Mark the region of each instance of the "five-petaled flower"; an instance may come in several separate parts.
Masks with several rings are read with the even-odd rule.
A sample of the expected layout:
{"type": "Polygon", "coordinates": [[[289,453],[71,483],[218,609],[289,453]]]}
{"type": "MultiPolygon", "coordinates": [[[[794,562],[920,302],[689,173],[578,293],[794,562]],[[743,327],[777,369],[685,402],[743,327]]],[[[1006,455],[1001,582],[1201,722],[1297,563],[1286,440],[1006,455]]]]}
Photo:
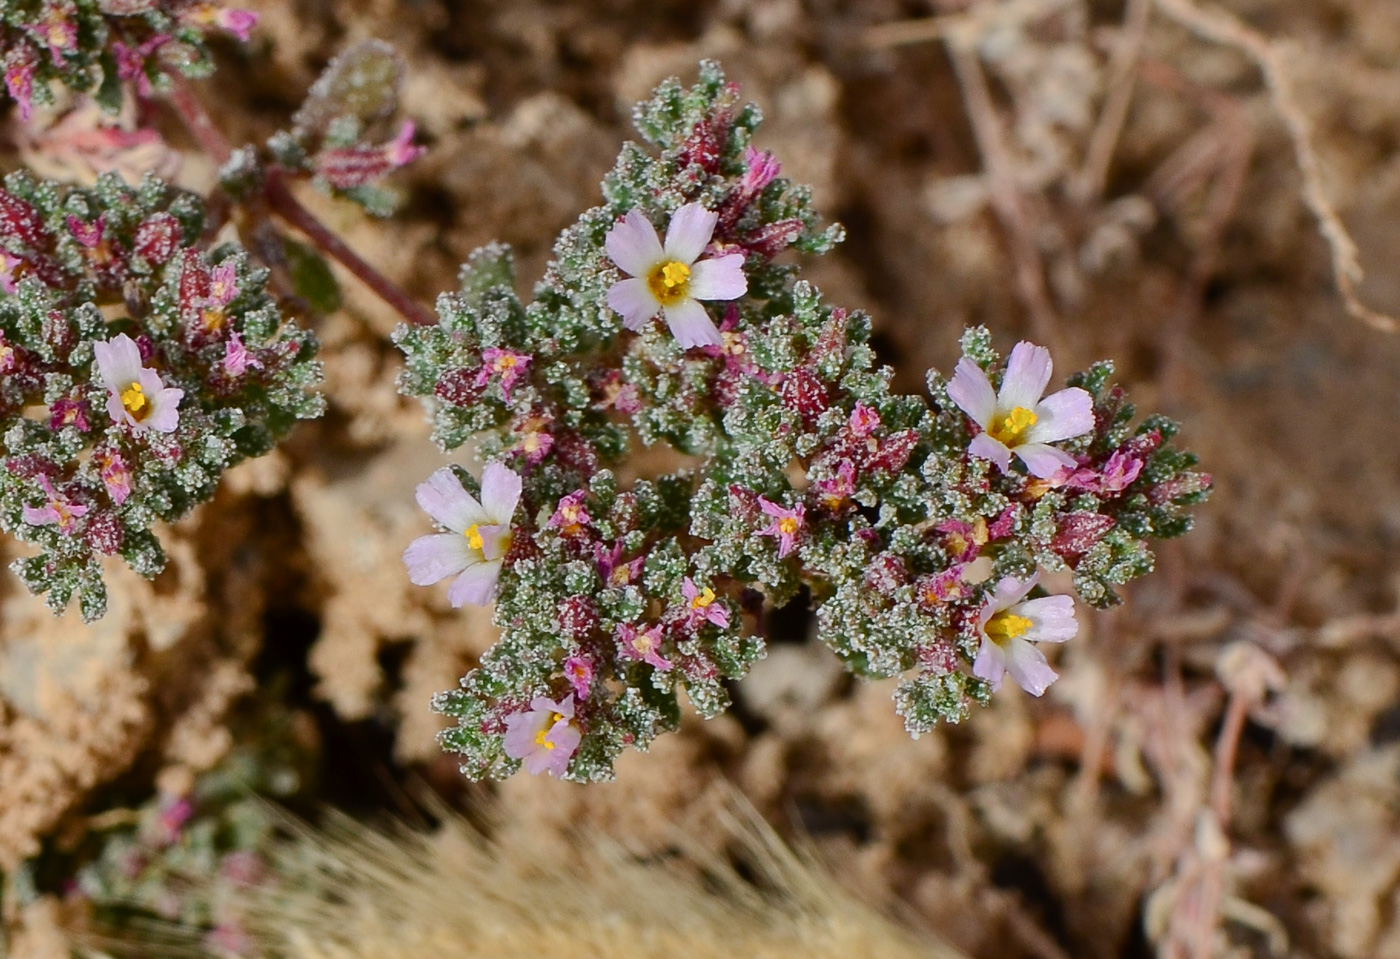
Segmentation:
{"type": "Polygon", "coordinates": [[[40,475],[38,481],[46,496],[46,501],[43,507],[24,506],[22,512],[24,522],[32,526],[57,525],[60,531],[66,535],[70,533],[76,519],[86,514],[89,510],[88,506],[73,503],[62,493],[55,489],[48,477],[40,475]]]}
{"type": "Polygon", "coordinates": [[[793,508],[789,509],[760,496],[758,501],[762,511],[774,520],[769,525],[760,531],[760,535],[777,537],[779,541],[779,558],[785,558],[796,548],[798,537],[804,525],[805,507],[801,502],[793,508]]]}
{"type": "Polygon", "coordinates": [[[93,347],[98,374],[109,392],[107,410],[114,423],[126,425],[137,431],[152,430],[163,433],[171,433],[177,428],[179,416],[178,405],[184,394],[183,390],[165,386],[156,370],[143,366],[140,351],[135,341],[125,334],[120,334],[108,341],[95,343],[93,347]]]}
{"type": "Polygon", "coordinates": [[[721,628],[727,628],[729,624],[729,612],[723,605],[717,603],[715,591],[707,586],[702,590],[696,586],[689,576],[683,579],[682,593],[686,606],[687,617],[692,624],[707,621],[721,628]]]}
{"type": "Polygon", "coordinates": [[[656,624],[640,629],[629,623],[624,623],[617,626],[616,639],[621,654],[628,659],[646,662],[655,668],[663,671],[673,669],[673,664],[659,653],[662,635],[660,627],[656,624]]]}
{"type": "Polygon", "coordinates": [[[457,576],[448,591],[448,600],[455,608],[465,604],[484,605],[491,602],[511,539],[511,521],[522,493],[521,477],[502,464],[492,462],[482,472],[480,501],[465,489],[453,470],[443,467],[416,488],[417,502],[437,523],[451,532],[426,535],[414,540],[402,554],[412,582],[417,585],[431,585],[449,577],[457,576]]]}
{"type": "Polygon", "coordinates": [[[504,747],[507,756],[522,760],[525,770],[535,776],[543,772],[560,778],[566,771],[570,760],[581,740],[581,732],[572,722],[574,715],[574,697],[571,693],[558,702],[542,696],[533,699],[529,710],[505,717],[506,728],[504,747]]]}
{"type": "Polygon", "coordinates": [[[1039,580],[1038,573],[1023,581],[1008,577],[999,581],[987,603],[978,614],[978,625],[981,644],[972,669],[973,675],[988,682],[994,692],[1000,688],[1004,675],[1009,673],[1014,681],[1032,695],[1040,696],[1059,676],[1048,664],[1044,654],[1032,643],[1039,642],[1062,643],[1074,637],[1078,630],[1072,596],[1059,595],[1027,600],[1026,596],[1039,580]]]}
{"type": "Polygon", "coordinates": [[[531,355],[510,350],[491,347],[482,352],[483,365],[477,374],[474,385],[479,389],[485,387],[493,376],[498,376],[500,380],[502,396],[509,403],[514,385],[525,375],[532,360],[531,355]]]}
{"type": "Polygon", "coordinates": [[[1041,399],[1051,375],[1052,363],[1048,349],[1022,341],[1011,351],[1000,392],[995,392],[985,372],[969,357],[960,358],[948,388],[949,397],[983,430],[970,442],[969,453],[995,462],[1002,472],[1010,472],[1010,456],[1017,455],[1034,477],[1049,478],[1063,467],[1073,468],[1077,463],[1071,455],[1047,444],[1078,437],[1095,429],[1092,398],[1082,388],[1068,388],[1041,399]]]}
{"type": "Polygon", "coordinates": [[[747,280],[743,271],[744,255],[736,253],[707,259],[700,258],[712,237],[718,216],[696,202],[679,207],[670,220],[664,246],[650,220],[639,210],[632,210],[608,233],[605,243],[609,256],[629,277],[611,286],[607,298],[609,307],[622,315],[625,327],[637,332],[660,311],[682,348],[722,345],[719,330],[699,300],[733,300],[747,293],[747,280]]]}
{"type": "Polygon", "coordinates": [[[594,669],[591,661],[586,655],[576,654],[567,658],[562,665],[564,676],[580,699],[586,699],[590,692],[594,674],[594,669]]]}
{"type": "Polygon", "coordinates": [[[593,547],[595,560],[600,575],[606,587],[618,588],[631,584],[641,575],[644,564],[644,557],[639,556],[628,562],[622,562],[623,542],[618,540],[610,549],[596,542],[593,547]]]}
{"type": "Polygon", "coordinates": [[[582,488],[560,499],[556,510],[547,523],[548,527],[557,528],[565,535],[579,535],[592,519],[583,504],[587,494],[582,488]]]}

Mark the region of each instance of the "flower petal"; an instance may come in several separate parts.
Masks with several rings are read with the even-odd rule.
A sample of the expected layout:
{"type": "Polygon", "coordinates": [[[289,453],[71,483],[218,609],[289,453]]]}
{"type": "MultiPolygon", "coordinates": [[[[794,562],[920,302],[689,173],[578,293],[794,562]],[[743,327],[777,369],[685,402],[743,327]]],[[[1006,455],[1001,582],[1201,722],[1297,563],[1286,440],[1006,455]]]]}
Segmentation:
{"type": "Polygon", "coordinates": [[[1040,575],[1038,570],[1028,578],[1023,580],[1008,576],[999,581],[994,588],[992,603],[994,611],[1007,610],[1023,600],[1039,581],[1040,575]]]}
{"type": "Polygon", "coordinates": [[[1084,390],[1074,386],[1057,392],[1045,398],[1034,409],[1037,419],[1024,436],[1027,443],[1050,443],[1078,437],[1094,430],[1095,424],[1092,397],[1084,390]]]}
{"type": "Polygon", "coordinates": [[[1076,637],[1079,627],[1076,619],[1073,597],[1066,595],[1055,595],[1026,601],[1015,608],[1012,612],[1031,620],[1031,626],[1025,634],[1027,640],[1039,642],[1061,643],[1076,637]]]}
{"type": "Polygon", "coordinates": [[[491,523],[506,526],[510,525],[521,495],[522,481],[519,475],[500,462],[493,462],[486,465],[482,473],[481,488],[481,503],[491,523]]]}
{"type": "Polygon", "coordinates": [[[610,230],[605,239],[605,248],[614,263],[631,276],[644,277],[656,266],[663,261],[664,255],[656,229],[644,214],[637,210],[632,210],[610,230]]]}
{"type": "Polygon", "coordinates": [[[152,409],[150,414],[141,425],[156,432],[171,433],[177,429],[179,418],[178,405],[184,394],[183,390],[172,388],[161,388],[151,395],[150,400],[152,409]]]}
{"type": "Polygon", "coordinates": [[[984,636],[972,669],[973,675],[989,683],[993,692],[999,690],[1006,668],[1006,653],[995,643],[984,636]]]}
{"type": "Polygon", "coordinates": [[[712,237],[718,216],[699,203],[690,203],[679,208],[673,215],[669,224],[664,245],[664,254],[667,259],[682,262],[689,266],[695,263],[712,237]]]}
{"type": "Polygon", "coordinates": [[[107,388],[114,390],[120,390],[139,380],[143,366],[139,348],[133,339],[125,334],[120,334],[105,342],[94,343],[94,355],[99,374],[107,388]]]}
{"type": "Polygon", "coordinates": [[[1043,653],[1030,642],[1019,638],[1011,641],[1007,650],[1006,670],[1015,682],[1027,692],[1038,697],[1058,678],[1058,674],[1049,665],[1043,653]]]}
{"type": "Polygon", "coordinates": [[[460,572],[477,560],[464,536],[457,533],[439,533],[416,538],[403,552],[403,561],[408,569],[410,581],[416,585],[424,586],[431,585],[460,572]]]}
{"type": "Polygon", "coordinates": [[[439,524],[459,534],[471,525],[490,524],[491,520],[475,497],[464,488],[456,475],[450,468],[445,467],[436,471],[416,488],[416,499],[420,507],[439,524]]]}
{"type": "Polygon", "coordinates": [[[637,332],[662,309],[661,303],[652,292],[647,280],[639,278],[630,278],[618,282],[609,289],[607,296],[608,306],[623,317],[624,326],[628,329],[637,332]]]}
{"type": "Polygon", "coordinates": [[[996,394],[985,372],[971,358],[963,357],[958,361],[952,378],[948,385],[948,393],[953,402],[975,422],[985,429],[991,423],[996,411],[996,394]]]}
{"type": "Polygon", "coordinates": [[[1050,380],[1052,368],[1051,356],[1048,349],[1023,341],[1014,347],[1009,357],[1001,389],[998,396],[998,408],[1008,412],[1017,407],[1034,410],[1050,380]]]}
{"type": "Polygon", "coordinates": [[[1029,472],[1038,478],[1047,479],[1053,476],[1061,467],[1073,469],[1077,464],[1073,457],[1060,449],[1040,443],[1024,443],[1015,447],[1013,452],[1024,462],[1029,472]]]}
{"type": "Polygon", "coordinates": [[[448,599],[452,606],[459,607],[467,604],[484,606],[492,602],[502,565],[501,560],[470,564],[453,582],[448,591],[448,599]]]}
{"type": "Polygon", "coordinates": [[[733,300],[747,293],[747,280],[743,270],[745,258],[742,254],[735,253],[711,259],[701,260],[692,265],[688,288],[691,296],[700,300],[733,300]]]}
{"type": "Polygon", "coordinates": [[[680,345],[686,349],[704,346],[717,346],[722,344],[722,339],[718,329],[703,306],[698,301],[688,298],[672,306],[664,307],[663,314],[670,329],[680,345]]]}
{"type": "Polygon", "coordinates": [[[1011,451],[1002,443],[985,432],[973,438],[969,446],[969,453],[976,457],[993,461],[1005,473],[1010,473],[1010,457],[1011,451]]]}
{"type": "Polygon", "coordinates": [[[504,738],[504,750],[510,758],[523,759],[529,756],[538,749],[537,738],[547,725],[550,712],[532,709],[528,711],[516,713],[505,717],[506,731],[504,738]]]}

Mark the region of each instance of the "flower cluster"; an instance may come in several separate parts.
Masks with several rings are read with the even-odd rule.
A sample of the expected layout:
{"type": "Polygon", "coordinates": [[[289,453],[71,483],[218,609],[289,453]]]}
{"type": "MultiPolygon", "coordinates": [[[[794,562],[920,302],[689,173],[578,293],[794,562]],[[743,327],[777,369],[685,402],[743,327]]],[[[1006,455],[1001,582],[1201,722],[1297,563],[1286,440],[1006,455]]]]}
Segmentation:
{"type": "Polygon", "coordinates": [[[670,81],[636,111],[637,127],[655,151],[629,143],[603,185],[605,202],[565,231],[530,305],[517,300],[510,254],[498,245],[478,251],[463,269],[458,292],[440,299],[438,326],[403,328],[395,336],[407,359],[402,390],[425,399],[445,450],[472,440],[487,463],[479,488],[467,472],[441,471],[420,488],[420,504],[447,531],[411,544],[405,558],[416,583],[455,577],[447,598],[455,604],[493,602],[502,638],[435,707],[458,721],[441,739],[472,778],[525,770],[584,781],[609,777],[620,750],[646,745],[679,722],[681,692],[706,717],[727,708],[728,688],[764,652],[763,613],[807,592],[814,603],[819,636],[861,677],[902,677],[896,706],[915,735],[985,702],[1007,677],[1038,696],[1055,677],[1037,644],[1063,642],[1077,631],[1072,597],[1034,595],[1041,572],[1071,572],[1078,596],[1095,607],[1115,603],[1113,588],[1151,569],[1148,539],[1183,534],[1210,481],[1168,443],[1176,427],[1157,417],[1137,426],[1105,363],[1072,378],[1068,388],[1045,395],[1053,374],[1047,350],[1020,343],[1003,365],[984,329],[968,330],[953,380],[929,373],[927,396],[892,393],[890,370],[876,367],[865,315],[827,304],[779,252],[824,253],[841,234],[818,226],[806,191],[781,177],[777,160],[750,145],[758,114],[708,62],[690,90],[670,81]],[[623,483],[614,471],[639,445],[674,450],[675,470],[623,483]]]}
{"type": "Polygon", "coordinates": [[[68,188],[15,173],[0,191],[0,394],[0,528],[41,549],[13,567],[57,612],[79,593],[84,618],[99,617],[105,607],[100,558],[117,554],[141,574],[153,577],[164,565],[164,555],[150,528],[156,520],[174,521],[211,496],[224,469],[247,457],[263,454],[300,419],[320,414],[315,339],[285,321],[265,288],[267,274],[232,244],[206,251],[199,241],[204,216],[199,200],[150,178],[132,190],[115,175],[104,176],[93,189],[68,188]]]}
{"type": "Polygon", "coordinates": [[[0,0],[0,48],[6,89],[26,120],[35,102],[52,103],[55,99],[51,84],[57,83],[75,91],[91,91],[111,113],[120,106],[122,87],[131,82],[143,96],[168,85],[170,72],[178,71],[188,76],[205,76],[213,69],[205,39],[211,31],[221,31],[246,42],[257,20],[256,14],[209,0],[0,0]]]}

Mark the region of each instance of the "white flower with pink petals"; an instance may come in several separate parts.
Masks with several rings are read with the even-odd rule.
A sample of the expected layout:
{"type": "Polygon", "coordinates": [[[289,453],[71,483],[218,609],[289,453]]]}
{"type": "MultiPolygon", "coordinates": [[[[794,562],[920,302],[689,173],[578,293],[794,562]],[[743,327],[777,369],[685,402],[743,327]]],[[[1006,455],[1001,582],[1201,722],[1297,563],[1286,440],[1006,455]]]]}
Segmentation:
{"type": "Polygon", "coordinates": [[[1019,457],[1034,477],[1049,478],[1062,468],[1073,468],[1077,465],[1073,456],[1048,444],[1082,436],[1095,428],[1092,398],[1081,388],[1067,388],[1042,399],[1053,368],[1048,349],[1022,341],[1010,353],[1000,392],[995,392],[985,372],[969,357],[960,358],[948,388],[949,397],[983,430],[972,441],[968,449],[972,455],[995,462],[1003,472],[1009,472],[1011,455],[1019,457]]]}
{"type": "Polygon", "coordinates": [[[680,207],[671,218],[663,245],[654,226],[640,210],[630,211],[607,235],[605,245],[611,260],[630,276],[609,288],[608,305],[622,316],[625,327],[636,332],[660,312],[682,348],[722,345],[720,332],[700,301],[734,300],[747,293],[747,281],[743,271],[744,255],[736,253],[702,260],[701,256],[712,237],[718,216],[695,202],[680,207]]]}
{"type": "Polygon", "coordinates": [[[525,770],[533,775],[545,773],[561,778],[567,770],[570,760],[581,740],[581,732],[574,724],[574,696],[570,694],[557,702],[541,696],[532,700],[530,710],[507,716],[504,749],[507,756],[522,760],[525,770]]]}
{"type": "Polygon", "coordinates": [[[989,601],[979,613],[978,622],[981,644],[972,669],[973,675],[988,682],[994,692],[999,689],[1006,673],[1027,692],[1040,697],[1059,675],[1050,667],[1043,653],[1033,644],[1037,642],[1062,643],[1074,637],[1079,631],[1071,596],[1059,595],[1027,600],[1026,596],[1039,580],[1038,572],[1024,582],[1008,576],[997,584],[989,601]]]}
{"type": "Polygon", "coordinates": [[[114,423],[126,425],[137,431],[152,430],[162,433],[171,433],[177,428],[179,416],[178,408],[184,390],[165,386],[157,371],[144,366],[138,345],[127,334],[120,334],[108,341],[95,343],[93,347],[98,374],[108,391],[107,410],[114,423]]]}
{"type": "Polygon", "coordinates": [[[417,585],[431,585],[449,577],[457,577],[448,589],[448,599],[455,608],[465,604],[486,605],[492,599],[511,539],[511,522],[520,499],[522,484],[519,476],[501,463],[490,463],[483,469],[480,501],[466,490],[452,469],[441,468],[416,488],[417,503],[440,525],[451,532],[427,535],[414,540],[402,554],[412,582],[417,585]]]}

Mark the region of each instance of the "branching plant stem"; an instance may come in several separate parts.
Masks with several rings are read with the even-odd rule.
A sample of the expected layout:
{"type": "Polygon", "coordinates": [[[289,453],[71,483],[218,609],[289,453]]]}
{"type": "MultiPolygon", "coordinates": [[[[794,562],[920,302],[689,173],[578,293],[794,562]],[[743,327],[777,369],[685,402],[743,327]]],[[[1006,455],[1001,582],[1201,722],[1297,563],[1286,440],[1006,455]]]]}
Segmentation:
{"type": "MultiPolygon", "coordinates": [[[[435,315],[408,295],[405,291],[362,258],[301,204],[292,193],[280,171],[271,170],[264,185],[264,197],[270,209],[314,244],[321,252],[337,261],[413,325],[430,325],[436,323],[435,315]]],[[[179,78],[172,78],[175,82],[169,97],[170,104],[200,146],[221,166],[232,156],[232,147],[188,85],[179,78]]]]}

